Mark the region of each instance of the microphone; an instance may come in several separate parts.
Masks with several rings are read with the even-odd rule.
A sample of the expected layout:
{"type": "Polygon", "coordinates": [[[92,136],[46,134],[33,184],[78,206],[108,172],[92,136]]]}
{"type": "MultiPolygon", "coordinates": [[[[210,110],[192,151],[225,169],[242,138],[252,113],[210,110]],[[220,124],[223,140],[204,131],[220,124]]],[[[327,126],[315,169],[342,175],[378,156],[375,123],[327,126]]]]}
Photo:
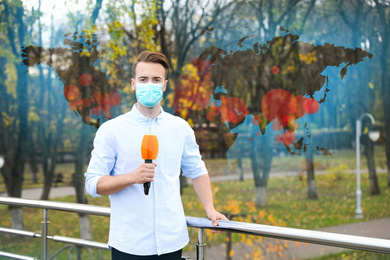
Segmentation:
{"type": "MultiPolygon", "coordinates": [[[[142,159],[144,159],[146,164],[147,163],[152,163],[152,160],[157,158],[158,150],[158,143],[157,136],[153,135],[144,135],[141,147],[141,151],[142,159]]],[[[145,182],[144,185],[144,191],[145,195],[148,195],[151,183],[149,182],[145,182]]]]}

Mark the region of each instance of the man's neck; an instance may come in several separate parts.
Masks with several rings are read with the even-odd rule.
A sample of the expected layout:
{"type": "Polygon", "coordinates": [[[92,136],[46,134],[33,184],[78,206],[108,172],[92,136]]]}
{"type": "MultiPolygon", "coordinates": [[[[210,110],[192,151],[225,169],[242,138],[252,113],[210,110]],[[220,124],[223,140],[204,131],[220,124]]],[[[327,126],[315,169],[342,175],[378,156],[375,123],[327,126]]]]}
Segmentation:
{"type": "Polygon", "coordinates": [[[161,112],[161,108],[160,104],[157,105],[153,107],[146,107],[142,105],[138,100],[136,108],[146,117],[152,118],[153,119],[157,117],[160,113],[161,112]]]}

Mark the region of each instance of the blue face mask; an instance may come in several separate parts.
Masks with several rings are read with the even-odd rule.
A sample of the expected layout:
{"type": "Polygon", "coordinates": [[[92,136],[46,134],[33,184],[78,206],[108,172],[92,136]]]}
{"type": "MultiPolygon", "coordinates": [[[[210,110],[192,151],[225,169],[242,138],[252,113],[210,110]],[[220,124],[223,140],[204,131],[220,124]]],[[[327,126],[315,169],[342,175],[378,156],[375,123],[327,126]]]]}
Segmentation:
{"type": "Polygon", "coordinates": [[[153,83],[149,82],[147,83],[136,83],[136,97],[140,102],[140,103],[146,107],[153,107],[157,105],[161,100],[163,96],[163,90],[162,92],[163,84],[164,83],[153,83]]]}

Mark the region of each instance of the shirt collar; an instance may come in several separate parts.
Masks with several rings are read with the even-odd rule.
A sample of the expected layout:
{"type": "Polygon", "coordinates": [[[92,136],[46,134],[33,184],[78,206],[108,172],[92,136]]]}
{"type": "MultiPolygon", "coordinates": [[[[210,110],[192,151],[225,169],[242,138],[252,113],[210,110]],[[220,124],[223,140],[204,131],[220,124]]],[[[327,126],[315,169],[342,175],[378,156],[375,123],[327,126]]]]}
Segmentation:
{"type": "Polygon", "coordinates": [[[149,117],[145,117],[137,108],[137,103],[135,103],[132,108],[130,112],[131,115],[140,123],[145,126],[149,121],[153,121],[155,120],[158,125],[160,125],[161,121],[160,123],[161,120],[164,116],[165,112],[160,105],[160,109],[161,109],[159,114],[155,119],[153,119],[149,117]]]}

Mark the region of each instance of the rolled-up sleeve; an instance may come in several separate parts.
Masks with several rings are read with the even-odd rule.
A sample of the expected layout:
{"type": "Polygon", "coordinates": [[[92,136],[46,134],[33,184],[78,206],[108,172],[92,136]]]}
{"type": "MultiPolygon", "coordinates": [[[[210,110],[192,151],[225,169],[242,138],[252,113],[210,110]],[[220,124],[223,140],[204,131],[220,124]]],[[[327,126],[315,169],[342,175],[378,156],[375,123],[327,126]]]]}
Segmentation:
{"type": "Polygon", "coordinates": [[[192,179],[195,179],[203,175],[208,174],[204,161],[201,159],[201,155],[199,150],[199,146],[197,145],[195,135],[193,130],[188,126],[188,131],[184,145],[183,153],[182,157],[181,166],[183,173],[183,175],[192,179]]]}
{"type": "Polygon", "coordinates": [[[108,131],[107,124],[101,125],[96,134],[93,144],[94,148],[91,154],[91,159],[88,166],[87,170],[85,174],[85,186],[87,191],[91,196],[96,197],[102,196],[97,193],[97,185],[98,181],[102,176],[110,174],[115,164],[116,158],[115,151],[108,131]]]}

